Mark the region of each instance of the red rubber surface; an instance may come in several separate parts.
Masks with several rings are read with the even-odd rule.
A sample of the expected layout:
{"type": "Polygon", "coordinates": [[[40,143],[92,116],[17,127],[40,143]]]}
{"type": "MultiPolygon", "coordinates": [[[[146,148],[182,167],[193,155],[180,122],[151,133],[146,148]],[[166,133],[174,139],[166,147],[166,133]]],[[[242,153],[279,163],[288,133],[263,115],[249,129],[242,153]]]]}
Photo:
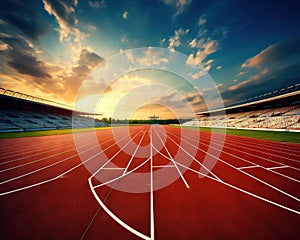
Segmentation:
{"type": "MultiPolygon", "coordinates": [[[[189,187],[188,189],[181,177],[167,187],[153,192],[154,232],[154,239],[299,239],[300,207],[300,144],[274,142],[227,135],[219,160],[208,177],[202,178],[195,171],[199,171],[200,165],[193,160],[188,166],[191,170],[185,170],[183,176],[189,187]]],[[[87,170],[78,155],[72,135],[48,136],[0,140],[0,199],[1,239],[141,239],[123,227],[113,219],[100,206],[93,195],[88,180],[92,174],[87,170]]],[[[180,139],[182,135],[179,128],[166,127],[152,131],[150,126],[137,126],[129,128],[130,136],[137,146],[145,147],[150,146],[150,133],[165,135],[165,148],[160,149],[161,154],[154,152],[152,160],[154,173],[170,163],[168,151],[173,158],[179,150],[182,144],[188,153],[196,149],[195,158],[202,163],[208,147],[217,148],[222,146],[222,140],[211,141],[210,133],[200,132],[200,143],[196,145],[197,130],[186,130],[189,134],[180,139]]],[[[106,206],[122,220],[138,231],[148,236],[151,235],[151,214],[150,193],[129,193],[116,190],[106,185],[94,189],[106,206]]],[[[120,169],[105,168],[97,174],[109,173],[106,180],[113,179],[121,174],[129,163],[131,155],[123,151],[121,146],[126,143],[127,138],[118,146],[114,144],[127,133],[120,129],[120,135],[114,138],[111,129],[97,131],[97,142],[89,138],[89,133],[80,133],[84,140],[77,146],[85,158],[92,158],[87,165],[99,168],[104,164],[100,161],[104,155],[120,169]],[[98,144],[105,150],[103,154],[99,154],[98,144]],[[98,154],[98,159],[92,157],[98,154]]],[[[148,159],[144,157],[134,157],[127,171],[133,170],[148,159]]],[[[141,167],[136,169],[135,173],[148,173],[151,169],[149,160],[141,167]]],[[[101,184],[95,175],[91,179],[93,187],[101,184]]],[[[121,184],[126,181],[126,177],[113,184],[121,184]]],[[[169,171],[177,171],[174,167],[168,167],[169,171]]],[[[153,179],[155,183],[166,179],[153,179]]],[[[179,169],[183,172],[184,168],[178,164],[179,169]]],[[[183,157],[179,163],[185,163],[183,157]]],[[[152,139],[158,141],[157,137],[152,139]]]]}

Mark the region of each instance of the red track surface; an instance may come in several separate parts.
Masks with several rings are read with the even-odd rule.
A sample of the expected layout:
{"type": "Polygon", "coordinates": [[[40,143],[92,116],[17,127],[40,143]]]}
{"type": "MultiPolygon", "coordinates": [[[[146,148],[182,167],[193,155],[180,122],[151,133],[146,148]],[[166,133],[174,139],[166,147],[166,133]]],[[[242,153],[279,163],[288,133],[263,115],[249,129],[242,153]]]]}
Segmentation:
{"type": "MultiPolygon", "coordinates": [[[[126,229],[117,222],[99,204],[99,200],[122,222],[143,235],[158,239],[300,239],[300,151],[299,144],[273,142],[227,135],[221,153],[216,164],[206,178],[198,174],[208,148],[222,149],[222,137],[211,140],[210,133],[200,132],[200,143],[197,142],[199,131],[186,129],[184,134],[180,128],[140,126],[130,128],[130,136],[123,128],[119,128],[114,139],[111,129],[96,132],[98,141],[94,141],[90,133],[78,133],[76,138],[81,138],[76,150],[73,135],[62,135],[0,140],[0,214],[1,224],[0,239],[142,239],[126,229]],[[142,193],[133,193],[116,190],[120,186],[126,186],[132,176],[131,170],[138,174],[150,173],[149,182],[138,181],[130,186],[149,187],[149,191],[142,193]],[[177,180],[169,185],[156,191],[151,191],[151,185],[154,189],[176,172],[177,180]],[[129,139],[134,141],[136,148],[130,148],[129,139]],[[175,155],[183,149],[183,155],[176,159],[175,155]],[[166,170],[159,178],[157,174],[161,169],[166,170]],[[85,161],[85,166],[78,155],[78,150],[85,161]],[[114,181],[108,185],[104,183],[110,180],[114,181]],[[154,147],[160,149],[159,154],[154,147]],[[112,180],[121,176],[119,180],[112,180]],[[148,152],[147,156],[142,155],[148,152]]],[[[217,160],[210,156],[211,161],[217,160]]]]}

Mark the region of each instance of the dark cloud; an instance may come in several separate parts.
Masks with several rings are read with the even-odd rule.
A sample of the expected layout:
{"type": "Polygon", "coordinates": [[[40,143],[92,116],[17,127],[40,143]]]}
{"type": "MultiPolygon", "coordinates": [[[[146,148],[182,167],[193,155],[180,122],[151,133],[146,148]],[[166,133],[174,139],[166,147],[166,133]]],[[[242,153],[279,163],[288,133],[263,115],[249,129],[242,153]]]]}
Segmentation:
{"type": "Polygon", "coordinates": [[[30,75],[30,76],[42,78],[51,78],[51,75],[47,73],[47,70],[43,61],[39,60],[38,58],[34,56],[29,53],[16,51],[12,50],[7,55],[11,60],[7,61],[7,64],[18,72],[22,74],[30,75]]]}
{"type": "Polygon", "coordinates": [[[0,55],[3,60],[7,65],[15,70],[19,73],[28,75],[33,77],[46,78],[51,78],[51,77],[47,70],[45,61],[39,60],[35,53],[35,51],[24,38],[15,36],[15,37],[8,34],[0,35],[0,41],[8,45],[8,47],[5,51],[1,51],[0,55]]]}
{"type": "Polygon", "coordinates": [[[80,57],[78,62],[79,66],[87,66],[89,68],[93,68],[99,64],[100,63],[104,61],[105,60],[93,52],[90,51],[86,49],[83,49],[81,52],[80,57]]]}
{"type": "Polygon", "coordinates": [[[270,46],[255,56],[247,60],[242,66],[242,68],[249,68],[256,67],[261,68],[267,65],[270,65],[279,64],[286,61],[286,60],[290,61],[294,56],[299,57],[300,49],[300,39],[290,39],[270,46]]]}
{"type": "Polygon", "coordinates": [[[49,31],[49,26],[41,17],[34,8],[29,6],[32,5],[27,2],[28,1],[11,0],[7,0],[5,1],[1,1],[0,14],[2,20],[11,25],[15,27],[24,33],[24,34],[32,39],[37,39],[48,31],[49,31]]]}
{"type": "Polygon", "coordinates": [[[78,21],[73,13],[74,11],[74,7],[76,7],[77,3],[77,1],[75,0],[43,0],[44,4],[48,4],[51,8],[52,9],[52,13],[56,15],[56,17],[57,17],[62,20],[70,26],[73,27],[77,24],[77,20],[78,21]]]}
{"type": "Polygon", "coordinates": [[[284,88],[296,84],[300,82],[300,39],[296,39],[278,43],[267,48],[257,55],[250,59],[245,63],[243,64],[243,68],[248,68],[251,72],[247,79],[243,79],[237,84],[222,92],[222,97],[227,101],[232,100],[236,101],[243,100],[284,88]]]}
{"type": "MultiPolygon", "coordinates": [[[[107,87],[102,80],[95,81],[91,77],[84,81],[88,76],[94,68],[104,61],[104,59],[93,52],[87,49],[82,49],[78,60],[77,65],[72,68],[70,73],[57,76],[57,81],[61,83],[65,92],[64,97],[68,100],[75,100],[73,99],[76,95],[82,84],[83,90],[83,95],[86,95],[96,93],[103,89],[107,87]]],[[[108,87],[107,92],[112,91],[108,87]]]]}
{"type": "Polygon", "coordinates": [[[96,0],[91,0],[88,2],[90,7],[95,8],[102,8],[106,7],[106,5],[105,0],[100,0],[102,1],[96,0]]]}

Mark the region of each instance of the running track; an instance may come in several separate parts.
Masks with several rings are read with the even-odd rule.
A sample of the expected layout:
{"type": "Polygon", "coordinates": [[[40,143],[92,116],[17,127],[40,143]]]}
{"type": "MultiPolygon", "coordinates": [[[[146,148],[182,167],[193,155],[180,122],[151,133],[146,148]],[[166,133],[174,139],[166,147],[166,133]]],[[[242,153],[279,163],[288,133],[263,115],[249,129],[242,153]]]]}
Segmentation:
{"type": "Polygon", "coordinates": [[[116,128],[97,131],[95,140],[91,132],[63,135],[0,140],[0,199],[1,239],[195,239],[300,239],[300,151],[299,144],[274,142],[227,135],[224,144],[220,134],[213,138],[210,133],[194,130],[152,125],[123,128],[116,128]],[[204,162],[206,157],[212,163],[217,163],[209,170],[204,162]],[[214,154],[221,150],[220,157],[214,154]],[[165,183],[169,183],[164,187],[160,187],[165,183]],[[172,183],[167,182],[173,177],[172,183]],[[77,139],[76,146],[73,139],[77,139]]]}

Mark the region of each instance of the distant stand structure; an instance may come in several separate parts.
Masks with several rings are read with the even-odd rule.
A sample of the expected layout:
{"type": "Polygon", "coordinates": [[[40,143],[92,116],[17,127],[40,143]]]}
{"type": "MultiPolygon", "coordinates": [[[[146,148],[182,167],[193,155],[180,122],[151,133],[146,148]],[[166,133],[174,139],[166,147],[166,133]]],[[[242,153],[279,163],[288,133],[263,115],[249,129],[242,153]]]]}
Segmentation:
{"type": "Polygon", "coordinates": [[[153,121],[155,121],[160,120],[160,116],[156,116],[155,114],[152,116],[148,116],[148,120],[153,121]]]}

